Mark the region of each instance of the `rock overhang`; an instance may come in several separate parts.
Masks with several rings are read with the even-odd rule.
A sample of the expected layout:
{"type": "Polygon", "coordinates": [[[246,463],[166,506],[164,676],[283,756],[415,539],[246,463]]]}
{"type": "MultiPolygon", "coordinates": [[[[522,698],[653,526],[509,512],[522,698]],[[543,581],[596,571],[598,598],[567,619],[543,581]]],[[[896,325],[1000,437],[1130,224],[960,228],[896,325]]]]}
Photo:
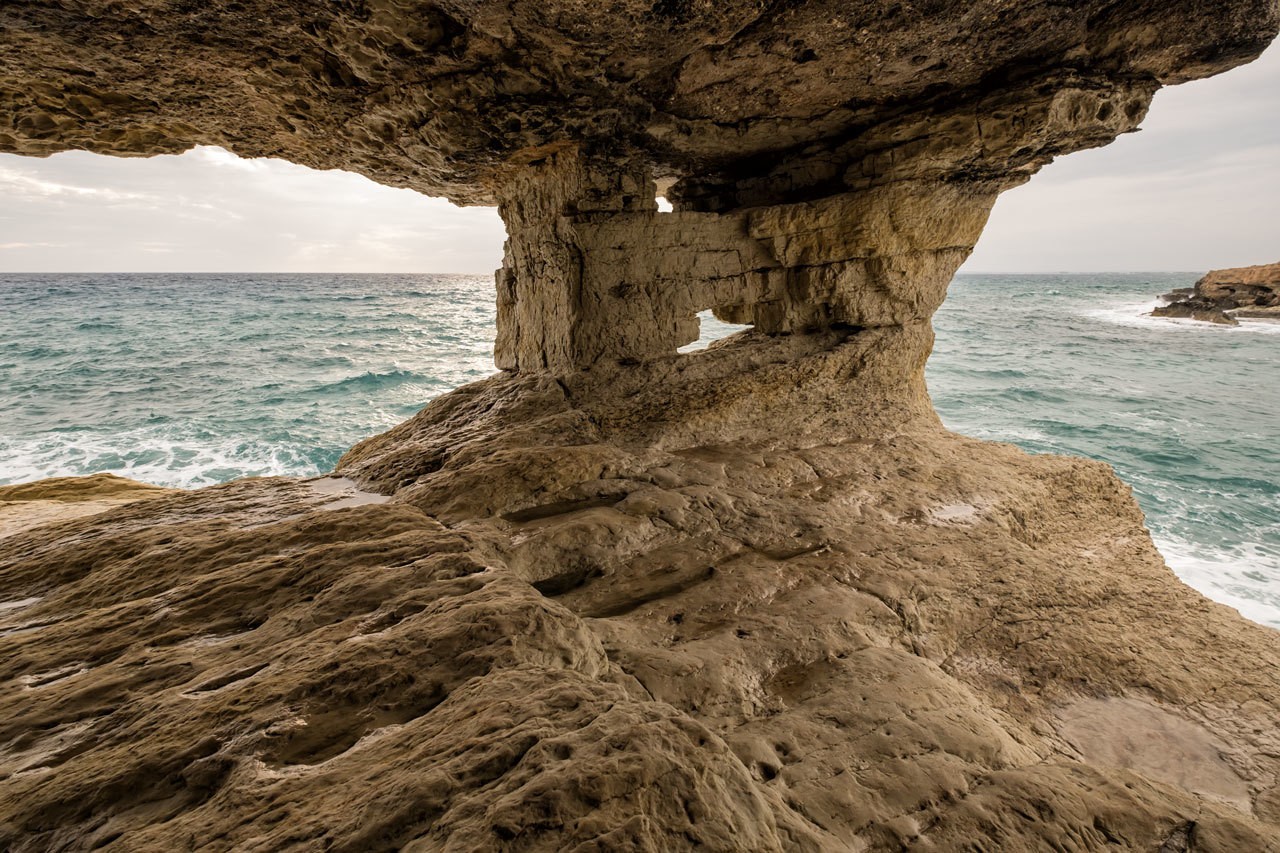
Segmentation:
{"type": "Polygon", "coordinates": [[[1136,125],[1156,87],[1223,71],[1257,56],[1280,28],[1280,6],[1274,0],[1089,2],[904,2],[621,0],[606,7],[575,0],[533,3],[373,0],[329,4],[90,0],[78,3],[9,3],[0,13],[8,49],[0,60],[0,97],[9,121],[0,128],[0,150],[40,156],[75,147],[123,156],[174,153],[198,144],[217,144],[243,156],[274,156],[319,168],[341,168],[466,204],[493,204],[513,175],[565,146],[580,146],[614,162],[639,162],[659,178],[684,180],[672,197],[689,209],[719,209],[819,196],[916,173],[944,179],[975,175],[1019,179],[1057,154],[1105,142],[1136,125]]]}
{"type": "Polygon", "coordinates": [[[1159,86],[1224,70],[1257,56],[1280,28],[1278,0],[1237,0],[1208,7],[1192,2],[1011,2],[775,0],[617,2],[605,8],[576,0],[531,3],[389,0],[312,4],[236,0],[143,2],[88,0],[72,4],[10,3],[0,14],[11,49],[0,58],[0,99],[10,120],[0,127],[0,150],[39,156],[77,147],[122,156],[156,154],[212,143],[244,156],[272,156],[319,168],[340,168],[466,204],[499,204],[509,235],[498,287],[497,366],[564,375],[667,358],[698,335],[696,312],[707,309],[772,335],[926,323],[977,240],[996,197],[1062,153],[1105,144],[1137,127],[1159,86]],[[676,208],[674,219],[656,212],[658,185],[676,208]]]}
{"type": "Polygon", "coordinates": [[[441,396],[416,417],[344,455],[339,471],[391,500],[353,505],[301,483],[271,478],[152,498],[14,536],[0,550],[0,677],[24,687],[5,693],[0,848],[171,850],[175,837],[283,849],[960,849],[1267,849],[1280,819],[1275,636],[1176,584],[1151,543],[1130,493],[1103,465],[963,439],[942,431],[922,382],[932,313],[997,194],[1057,154],[1105,142],[1136,124],[1156,86],[1225,69],[1257,53],[1277,28],[1275,2],[743,3],[496,3],[95,2],[5,4],[0,148],[32,155],[78,147],[118,154],[161,153],[203,143],[350,171],[468,203],[501,203],[512,235],[499,285],[499,357],[518,369],[441,396]],[[1138,763],[1164,733],[1218,774],[1231,803],[1195,799],[1204,786],[1138,763]],[[758,327],[695,357],[664,358],[705,304],[758,327]],[[1124,738],[1124,750],[1074,749],[1071,719],[1124,738]],[[659,177],[678,203],[675,215],[653,211],[659,177]],[[1127,697],[1120,716],[1097,696],[1127,697]]]}

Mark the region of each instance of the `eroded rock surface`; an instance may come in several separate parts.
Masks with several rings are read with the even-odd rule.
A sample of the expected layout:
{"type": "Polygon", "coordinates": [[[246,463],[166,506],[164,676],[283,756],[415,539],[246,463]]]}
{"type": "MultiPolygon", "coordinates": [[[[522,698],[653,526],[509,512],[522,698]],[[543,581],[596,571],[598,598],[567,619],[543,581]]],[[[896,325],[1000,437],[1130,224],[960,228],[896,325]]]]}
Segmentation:
{"type": "Polygon", "coordinates": [[[72,147],[122,154],[172,153],[199,144],[219,144],[243,156],[276,156],[319,168],[345,168],[387,183],[472,202],[494,202],[513,174],[567,142],[583,142],[615,159],[651,159],[665,178],[699,177],[701,197],[715,185],[738,195],[815,194],[909,170],[945,174],[992,172],[1004,178],[1012,158],[1020,169],[1080,145],[1101,144],[1137,121],[1155,87],[1220,71],[1256,55],[1273,38],[1278,14],[1273,0],[1052,3],[935,0],[925,3],[727,0],[622,0],[604,8],[571,0],[540,2],[380,0],[311,4],[261,0],[188,3],[79,0],[70,3],[8,2],[0,11],[5,50],[0,55],[0,150],[42,155],[72,147]]]}
{"type": "Polygon", "coordinates": [[[1215,73],[1254,57],[1276,33],[1276,0],[1038,3],[572,3],[213,3],[15,3],[0,9],[7,50],[0,54],[1,150],[40,155],[77,147],[117,154],[156,154],[208,142],[500,207],[510,234],[498,282],[497,376],[441,397],[408,422],[354,447],[323,481],[251,480],[31,521],[0,543],[0,848],[35,850],[1222,850],[1276,850],[1280,827],[1280,636],[1181,586],[1156,553],[1131,495],[1105,466],[968,440],[942,430],[923,386],[933,314],[998,196],[1054,157],[1134,130],[1158,86],[1215,73]],[[705,309],[753,328],[696,354],[679,355],[705,309]]]}
{"type": "Polygon", "coordinates": [[[1151,544],[1128,490],[1100,463],[1028,454],[947,434],[929,409],[918,369],[875,332],[740,338],[667,363],[627,368],[629,407],[606,408],[595,395],[545,376],[500,376],[446,395],[398,430],[353,449],[339,470],[366,487],[395,493],[387,503],[335,507],[332,493],[288,480],[257,480],[153,499],[0,539],[2,667],[0,839],[12,849],[665,850],[1156,849],[1183,836],[1193,850],[1268,850],[1277,841],[1280,637],[1177,583],[1151,544]],[[1124,714],[1086,713],[1104,697],[1126,704],[1124,714]],[[1197,761],[1217,775],[1164,772],[1197,761]]]}
{"type": "Polygon", "coordinates": [[[1212,271],[1197,282],[1194,288],[1176,290],[1162,297],[1166,304],[1155,307],[1153,316],[1180,317],[1234,325],[1238,325],[1238,317],[1280,320],[1280,264],[1247,267],[1212,271]]]}
{"type": "Polygon", "coordinates": [[[108,474],[98,474],[87,477],[52,478],[32,483],[4,486],[0,486],[0,539],[30,528],[55,521],[92,514],[133,502],[162,496],[168,490],[108,474]]]}

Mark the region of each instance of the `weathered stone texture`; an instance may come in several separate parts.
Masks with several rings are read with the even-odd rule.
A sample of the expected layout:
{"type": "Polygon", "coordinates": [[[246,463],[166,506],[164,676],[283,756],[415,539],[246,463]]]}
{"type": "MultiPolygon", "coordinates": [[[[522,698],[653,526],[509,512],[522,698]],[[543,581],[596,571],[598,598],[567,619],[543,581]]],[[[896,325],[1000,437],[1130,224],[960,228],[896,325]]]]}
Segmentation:
{"type": "Polygon", "coordinates": [[[498,337],[495,360],[501,368],[569,373],[603,363],[635,362],[667,356],[698,337],[697,313],[710,308],[727,321],[752,324],[767,334],[809,331],[839,325],[865,328],[925,322],[940,305],[950,279],[976,242],[998,190],[992,183],[899,182],[813,201],[744,209],[722,214],[687,211],[657,213],[648,177],[590,165],[575,151],[562,151],[510,189],[502,207],[510,235],[503,269],[498,272],[498,337]]]}
{"type": "Polygon", "coordinates": [[[356,446],[339,461],[339,485],[260,479],[178,494],[98,482],[0,492],[0,848],[17,851],[740,850],[1258,851],[1280,849],[1280,637],[1180,585],[1157,554],[1130,493],[1105,466],[968,440],[943,431],[924,388],[933,314],[998,196],[1055,157],[1134,130],[1158,86],[1219,72],[1256,56],[1280,27],[1277,0],[808,2],[355,0],[334,3],[78,1],[0,5],[0,150],[41,156],[71,148],[141,156],[212,143],[499,207],[510,232],[498,285],[497,376],[442,396],[410,421],[356,446]],[[754,327],[696,354],[678,355],[704,309],[754,327]],[[677,210],[656,212],[658,186],[677,210]]]}
{"type": "Polygon", "coordinates": [[[1102,464],[1040,455],[948,435],[935,423],[917,373],[892,343],[911,327],[731,342],[694,356],[617,370],[618,406],[542,374],[497,376],[442,398],[405,425],[352,451],[341,469],[379,488],[399,480],[390,503],[342,507],[331,491],[277,478],[156,496],[0,539],[0,844],[15,851],[70,850],[863,850],[1157,850],[1174,838],[1199,851],[1269,850],[1277,844],[1280,644],[1274,631],[1251,624],[1176,582],[1147,538],[1130,494],[1102,464]],[[1124,697],[1123,715],[1096,697],[1124,697]]]}
{"type": "Polygon", "coordinates": [[[1195,290],[1197,295],[1212,302],[1220,308],[1231,312],[1233,316],[1272,319],[1280,319],[1280,263],[1242,268],[1216,270],[1209,273],[1196,283],[1195,290]]]}
{"type": "Polygon", "coordinates": [[[1101,144],[1138,119],[1156,86],[1214,74],[1255,56],[1274,36],[1280,13],[1274,0],[1013,3],[1002,0],[898,2],[827,0],[765,3],[758,0],[620,0],[605,8],[572,0],[526,3],[487,0],[352,0],[348,2],[75,0],[71,2],[12,2],[1,6],[0,150],[39,155],[75,147],[117,154],[173,153],[197,144],[221,145],[243,156],[276,156],[319,168],[349,168],[383,182],[473,203],[493,203],[511,177],[567,141],[651,164],[662,178],[710,178],[723,189],[764,179],[769,198],[742,199],[731,206],[773,203],[779,181],[814,195],[832,194],[904,168],[937,176],[993,169],[1003,177],[1008,159],[1027,165],[1082,146],[1101,144]],[[1028,147],[1027,132],[1043,135],[1028,147]]]}
{"type": "Polygon", "coordinates": [[[1176,290],[1161,297],[1166,302],[1153,310],[1153,316],[1183,318],[1237,326],[1239,317],[1280,320],[1280,263],[1211,271],[1198,281],[1194,287],[1176,290]]]}

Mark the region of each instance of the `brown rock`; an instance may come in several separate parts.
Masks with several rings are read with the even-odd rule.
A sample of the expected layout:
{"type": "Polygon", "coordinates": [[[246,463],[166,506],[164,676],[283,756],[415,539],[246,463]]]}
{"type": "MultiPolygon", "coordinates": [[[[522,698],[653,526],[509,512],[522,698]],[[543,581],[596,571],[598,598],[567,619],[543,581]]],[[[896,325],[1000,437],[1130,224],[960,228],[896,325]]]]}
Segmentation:
{"type": "Polygon", "coordinates": [[[336,507],[332,490],[285,480],[258,480],[161,497],[0,540],[1,644],[2,841],[14,850],[77,849],[442,849],[957,849],[977,838],[1001,850],[1155,848],[1189,825],[1200,850],[1263,850],[1278,837],[1269,804],[1278,769],[1280,638],[1177,583],[1150,543],[1129,492],[1099,463],[1028,454],[944,433],[928,408],[919,372],[890,357],[889,329],[827,337],[735,340],[700,354],[617,371],[621,404],[607,417],[604,399],[505,375],[454,392],[390,435],[365,443],[341,465],[355,479],[381,478],[441,446],[440,463],[384,504],[336,507]],[[1125,697],[1126,714],[1082,713],[1095,696],[1125,697]]]}
{"type": "Polygon", "coordinates": [[[351,171],[469,203],[499,203],[510,234],[498,283],[498,375],[441,397],[410,421],[354,447],[324,481],[249,480],[189,493],[162,493],[0,538],[0,849],[35,850],[1094,850],[1270,850],[1280,844],[1280,637],[1179,584],[1156,552],[1130,493],[1105,466],[968,440],[942,430],[923,384],[934,312],[998,195],[1059,154],[1104,143],[1136,127],[1157,87],[1221,71],[1257,56],[1280,26],[1276,0],[1057,3],[632,2],[286,4],[261,0],[162,6],[92,0],[75,4],[9,4],[0,9],[1,150],[40,155],[76,147],[124,155],[172,152],[200,143],[351,171]],[[696,354],[677,355],[706,309],[755,327],[696,354]],[[659,184],[678,210],[655,212],[659,184]]]}
{"type": "Polygon", "coordinates": [[[1213,271],[1196,283],[1196,291],[1198,295],[1230,308],[1261,309],[1264,313],[1269,309],[1280,309],[1280,263],[1268,265],[1213,271]]]}
{"type": "Polygon", "coordinates": [[[73,147],[124,155],[174,153],[198,144],[221,145],[243,156],[275,156],[318,168],[343,168],[388,183],[472,203],[494,203],[514,177],[568,143],[582,144],[613,162],[641,160],[663,178],[691,180],[677,195],[698,209],[813,198],[900,176],[1020,178],[1061,152],[1104,143],[1136,125],[1156,87],[1220,72],[1255,57],[1274,37],[1280,15],[1273,0],[1230,0],[1225,5],[1176,0],[1159,4],[1104,0],[1012,7],[996,0],[912,4],[818,0],[774,6],[753,1],[619,0],[606,10],[568,0],[531,3],[494,0],[293,4],[269,0],[222,0],[165,6],[117,0],[83,0],[73,4],[7,3],[0,12],[5,51],[0,62],[1,150],[41,156],[73,147]]]}
{"type": "Polygon", "coordinates": [[[1193,289],[1180,289],[1161,297],[1168,303],[1153,310],[1153,316],[1180,317],[1238,326],[1237,317],[1269,319],[1280,319],[1280,264],[1212,271],[1198,281],[1193,289]]]}
{"type": "Polygon", "coordinates": [[[1267,306],[1280,302],[1280,263],[1267,265],[1212,271],[1196,283],[1196,291],[1209,299],[1231,299],[1241,305],[1252,304],[1267,306]]]}
{"type": "Polygon", "coordinates": [[[108,474],[99,474],[87,477],[52,478],[32,483],[0,486],[0,538],[45,524],[96,513],[138,500],[143,500],[164,495],[168,490],[108,474]]]}
{"type": "Polygon", "coordinates": [[[1152,311],[1152,316],[1159,317],[1189,319],[1217,324],[1235,326],[1240,325],[1233,314],[1229,314],[1215,302],[1199,297],[1188,297],[1174,300],[1166,304],[1157,306],[1152,311]]]}

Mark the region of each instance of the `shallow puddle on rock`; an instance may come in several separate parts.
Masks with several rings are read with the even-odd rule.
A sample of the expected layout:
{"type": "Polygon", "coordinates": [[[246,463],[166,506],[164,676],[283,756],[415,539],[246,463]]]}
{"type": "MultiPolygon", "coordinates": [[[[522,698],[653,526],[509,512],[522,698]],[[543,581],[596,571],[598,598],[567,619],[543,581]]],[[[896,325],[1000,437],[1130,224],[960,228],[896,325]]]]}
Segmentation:
{"type": "Polygon", "coordinates": [[[1059,710],[1059,732],[1088,760],[1098,764],[1127,769],[1251,813],[1252,809],[1248,786],[1221,756],[1223,747],[1209,731],[1197,723],[1168,711],[1154,703],[1138,699],[1113,697],[1104,699],[1082,699],[1059,710]]]}
{"type": "Polygon", "coordinates": [[[389,500],[388,496],[360,489],[354,481],[344,477],[324,477],[306,481],[306,485],[314,494],[333,497],[330,501],[323,504],[321,509],[336,509],[385,503],[389,500]]]}

